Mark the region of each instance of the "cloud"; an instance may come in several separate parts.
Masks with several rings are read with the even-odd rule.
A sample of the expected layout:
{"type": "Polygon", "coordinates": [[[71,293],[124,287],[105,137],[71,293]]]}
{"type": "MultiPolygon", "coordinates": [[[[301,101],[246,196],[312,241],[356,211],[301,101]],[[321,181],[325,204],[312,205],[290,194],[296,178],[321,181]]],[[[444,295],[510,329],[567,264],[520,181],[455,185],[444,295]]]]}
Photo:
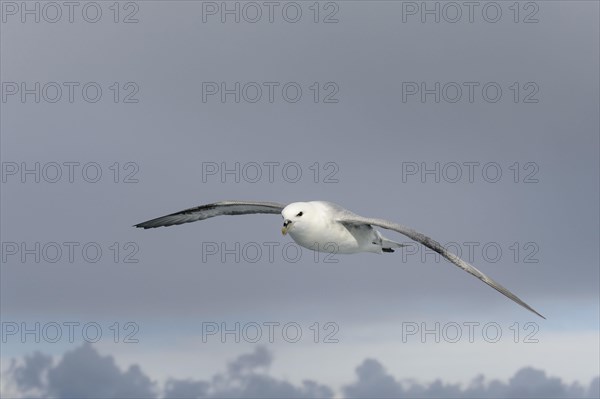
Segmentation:
{"type": "Polygon", "coordinates": [[[404,384],[397,380],[391,375],[387,373],[382,364],[376,360],[372,359],[366,359],[356,368],[357,382],[343,387],[343,392],[345,397],[353,398],[376,397],[392,398],[409,397],[460,397],[465,395],[458,385],[444,385],[439,379],[427,386],[409,382],[404,384]]]}
{"type": "Polygon", "coordinates": [[[406,397],[415,398],[440,398],[449,397],[480,398],[484,397],[493,398],[501,397],[510,398],[599,398],[599,377],[595,378],[587,389],[576,383],[570,385],[563,383],[561,379],[554,377],[548,377],[544,371],[529,367],[525,367],[517,371],[513,377],[506,383],[496,380],[486,383],[483,375],[476,376],[464,390],[459,384],[445,384],[439,379],[427,384],[423,384],[409,380],[400,381],[390,375],[378,361],[373,359],[367,359],[356,368],[357,381],[351,384],[344,386],[342,390],[345,397],[350,398],[364,398],[373,397],[396,398],[406,397]]]}
{"type": "MultiPolygon", "coordinates": [[[[225,371],[214,375],[209,380],[181,379],[169,379],[164,385],[160,396],[157,384],[141,370],[139,365],[132,365],[125,371],[121,371],[116,365],[112,356],[101,356],[89,343],[66,353],[55,366],[50,356],[37,352],[30,356],[25,356],[20,362],[14,361],[7,373],[11,382],[24,397],[87,398],[91,397],[114,398],[154,398],[158,396],[169,398],[245,398],[249,397],[282,398],[332,398],[335,392],[331,387],[306,379],[299,385],[267,375],[267,371],[273,360],[273,354],[261,346],[257,346],[253,352],[240,355],[228,364],[225,371]]],[[[477,376],[464,388],[457,384],[444,383],[440,378],[427,384],[408,379],[399,379],[390,374],[380,362],[374,359],[365,359],[356,369],[356,381],[342,387],[343,396],[349,398],[381,397],[386,398],[435,398],[454,397],[477,398],[596,398],[600,397],[600,377],[596,377],[587,388],[577,383],[566,384],[560,378],[548,376],[544,371],[528,367],[521,368],[506,383],[495,379],[487,382],[484,375],[477,376]]]]}
{"type": "Polygon", "coordinates": [[[264,373],[272,363],[273,355],[262,346],[257,346],[253,352],[241,355],[227,365],[227,372],[214,375],[211,381],[177,380],[170,380],[166,383],[164,397],[169,398],[175,397],[180,398],[231,398],[260,397],[267,398],[271,397],[278,398],[328,398],[333,397],[333,389],[310,380],[303,381],[301,386],[296,386],[286,381],[274,378],[264,373]]]}
{"type": "Polygon", "coordinates": [[[44,385],[43,378],[44,371],[52,364],[52,357],[36,351],[32,356],[25,356],[23,367],[15,367],[13,362],[14,371],[13,372],[15,384],[23,389],[42,389],[44,385]]]}
{"type": "Polygon", "coordinates": [[[229,373],[233,375],[239,375],[245,372],[252,372],[255,368],[268,367],[272,362],[272,354],[266,350],[266,348],[260,346],[255,349],[254,353],[240,355],[240,356],[228,365],[229,373]]]}
{"type": "Polygon", "coordinates": [[[210,387],[210,383],[203,381],[195,381],[190,379],[184,380],[170,379],[165,383],[164,396],[166,398],[202,398],[208,396],[208,390],[210,387]]]}
{"type": "Polygon", "coordinates": [[[390,375],[386,374],[382,365],[377,361],[373,359],[365,359],[363,363],[356,368],[356,373],[358,377],[357,382],[344,388],[344,394],[349,397],[366,397],[371,396],[376,392],[376,396],[385,397],[400,397],[403,391],[401,385],[390,375]]]}
{"type": "Polygon", "coordinates": [[[13,365],[10,372],[13,376],[16,386],[25,393],[29,393],[33,390],[39,391],[41,397],[77,398],[134,398],[156,398],[156,385],[143,373],[138,365],[131,365],[127,371],[123,372],[117,367],[112,356],[101,356],[88,342],[75,350],[67,352],[56,366],[52,366],[52,357],[38,353],[24,359],[24,364],[20,366],[13,365]]]}

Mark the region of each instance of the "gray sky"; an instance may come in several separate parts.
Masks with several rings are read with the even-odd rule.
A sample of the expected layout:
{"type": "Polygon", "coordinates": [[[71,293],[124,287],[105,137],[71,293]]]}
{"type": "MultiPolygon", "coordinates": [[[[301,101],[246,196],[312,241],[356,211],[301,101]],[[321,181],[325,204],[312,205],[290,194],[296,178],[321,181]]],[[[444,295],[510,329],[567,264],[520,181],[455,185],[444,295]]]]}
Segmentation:
{"type": "Polygon", "coordinates": [[[59,362],[65,352],[82,347],[82,325],[96,322],[104,334],[93,347],[103,355],[112,355],[122,371],[135,363],[161,387],[169,379],[207,380],[261,343],[273,355],[268,375],[299,387],[305,378],[327,386],[337,395],[353,395],[346,386],[358,378],[354,368],[371,358],[395,378],[468,384],[477,374],[506,382],[525,366],[586,386],[598,375],[599,219],[599,45],[598,3],[592,2],[521,2],[517,13],[512,2],[476,3],[471,23],[466,6],[455,24],[455,9],[438,2],[440,22],[422,11],[420,2],[321,2],[317,13],[313,2],[277,3],[269,23],[269,9],[261,3],[227,2],[240,10],[240,23],[229,13],[221,23],[221,3],[144,1],[120,4],[117,16],[111,2],[98,2],[99,21],[93,24],[97,4],[77,3],[70,23],[68,7],[54,8],[38,3],[40,23],[17,3],[3,1],[1,33],[1,263],[2,369],[37,350],[59,362]],[[285,202],[319,199],[333,201],[361,215],[387,218],[415,228],[452,247],[547,317],[540,320],[452,265],[414,246],[394,254],[335,255],[332,262],[305,249],[295,262],[297,247],[280,234],[281,217],[269,215],[214,219],[177,227],[143,231],[131,228],[132,224],[188,207],[225,199],[267,200],[285,202]],[[222,322],[226,328],[260,326],[263,336],[257,343],[201,333],[222,322]],[[304,335],[294,344],[277,332],[272,343],[266,337],[268,323],[297,323],[304,335]],[[50,323],[58,323],[63,335],[56,343],[49,343],[50,323]],[[490,323],[502,333],[496,342],[481,330],[490,323]],[[40,343],[33,334],[21,336],[23,327],[34,328],[40,322],[40,343]],[[78,323],[71,343],[64,323],[78,323]],[[461,338],[451,343],[454,324],[461,326],[461,338]],[[244,21],[255,17],[256,3],[263,14],[256,24],[244,21]],[[440,341],[422,331],[437,328],[440,341]],[[131,331],[138,343],[122,342],[131,331]],[[472,342],[468,339],[469,325],[475,328],[472,342]],[[329,332],[338,342],[323,342],[329,332]],[[221,87],[234,91],[221,98],[221,87]],[[303,14],[292,24],[297,8],[303,14]],[[294,103],[297,87],[303,95],[294,103]]]}

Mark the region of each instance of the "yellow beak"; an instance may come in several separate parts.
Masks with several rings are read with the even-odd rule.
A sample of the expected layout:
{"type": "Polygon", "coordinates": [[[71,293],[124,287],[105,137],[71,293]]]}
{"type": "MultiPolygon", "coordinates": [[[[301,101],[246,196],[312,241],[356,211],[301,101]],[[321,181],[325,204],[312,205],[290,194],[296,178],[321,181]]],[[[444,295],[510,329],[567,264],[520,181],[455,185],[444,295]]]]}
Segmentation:
{"type": "Polygon", "coordinates": [[[288,228],[289,227],[285,226],[284,227],[283,226],[281,230],[282,234],[282,235],[286,235],[288,230],[288,228]]]}

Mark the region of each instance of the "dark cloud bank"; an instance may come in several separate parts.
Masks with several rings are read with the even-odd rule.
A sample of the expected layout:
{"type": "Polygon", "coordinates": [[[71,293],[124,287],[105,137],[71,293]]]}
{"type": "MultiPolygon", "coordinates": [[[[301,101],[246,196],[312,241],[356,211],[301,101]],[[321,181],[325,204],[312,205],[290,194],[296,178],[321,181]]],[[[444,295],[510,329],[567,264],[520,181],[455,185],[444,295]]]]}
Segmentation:
{"type": "MultiPolygon", "coordinates": [[[[335,394],[332,388],[307,379],[299,386],[270,376],[265,372],[273,360],[272,354],[263,347],[257,347],[254,352],[242,355],[228,364],[226,371],[215,375],[209,380],[187,380],[169,379],[162,388],[145,374],[138,365],[132,365],[125,371],[120,370],[116,365],[112,356],[102,356],[89,343],[67,353],[55,365],[50,356],[37,352],[19,362],[14,361],[4,377],[25,397],[88,398],[205,398],[219,397],[235,398],[239,397],[308,398],[330,398],[335,394]]],[[[466,387],[445,383],[440,380],[427,384],[398,379],[388,373],[380,362],[373,359],[366,359],[356,369],[356,381],[342,387],[343,397],[423,398],[598,398],[600,394],[600,377],[596,377],[587,388],[577,383],[569,385],[558,378],[546,376],[546,372],[529,367],[521,368],[507,383],[496,380],[486,382],[483,374],[477,377],[466,387]]]]}

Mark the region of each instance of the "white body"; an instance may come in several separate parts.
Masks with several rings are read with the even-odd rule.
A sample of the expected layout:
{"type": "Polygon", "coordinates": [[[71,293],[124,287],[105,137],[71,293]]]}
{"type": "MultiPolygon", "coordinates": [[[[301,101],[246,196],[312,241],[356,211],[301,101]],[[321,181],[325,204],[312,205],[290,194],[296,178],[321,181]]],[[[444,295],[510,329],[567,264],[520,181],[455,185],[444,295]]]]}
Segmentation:
{"type": "Polygon", "coordinates": [[[384,253],[383,248],[389,248],[392,253],[391,248],[396,248],[403,245],[384,238],[379,232],[370,226],[366,225],[355,226],[345,225],[331,218],[331,209],[337,205],[322,201],[311,201],[309,202],[298,202],[290,204],[283,209],[282,214],[284,221],[283,235],[288,233],[297,244],[309,249],[321,252],[348,254],[363,252],[384,253]]]}

